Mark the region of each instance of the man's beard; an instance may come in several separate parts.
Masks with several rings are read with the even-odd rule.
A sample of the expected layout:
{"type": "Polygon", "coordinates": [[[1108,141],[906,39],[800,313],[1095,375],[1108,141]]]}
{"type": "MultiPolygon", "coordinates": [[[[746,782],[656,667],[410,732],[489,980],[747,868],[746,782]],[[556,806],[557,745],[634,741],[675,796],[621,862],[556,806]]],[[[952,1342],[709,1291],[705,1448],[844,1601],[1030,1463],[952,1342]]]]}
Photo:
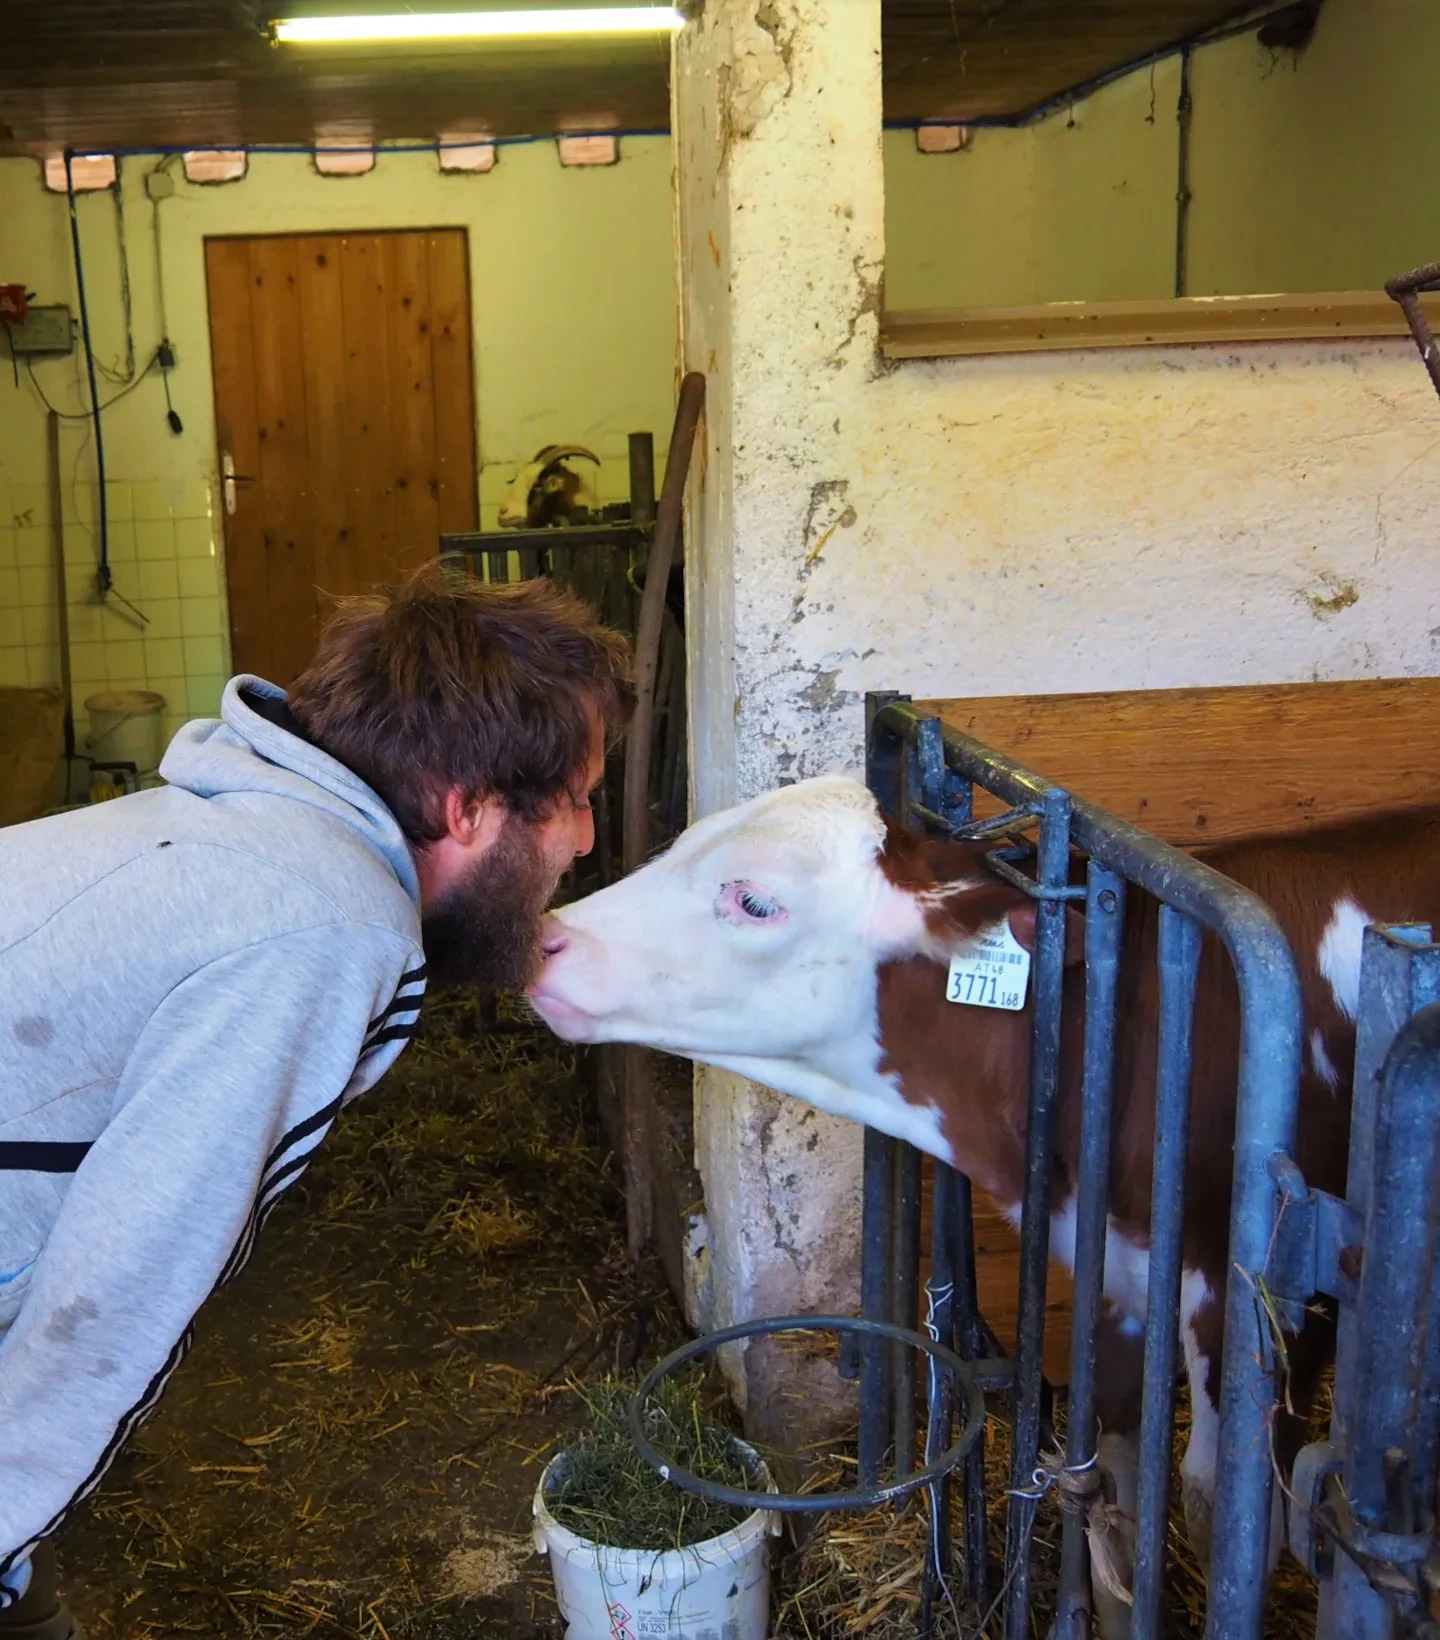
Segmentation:
{"type": "Polygon", "coordinates": [[[500,990],[518,990],[531,979],[539,964],[541,920],[558,884],[559,874],[546,863],[529,826],[512,814],[492,847],[471,867],[466,876],[448,890],[422,918],[422,937],[431,983],[464,984],[500,990]]]}

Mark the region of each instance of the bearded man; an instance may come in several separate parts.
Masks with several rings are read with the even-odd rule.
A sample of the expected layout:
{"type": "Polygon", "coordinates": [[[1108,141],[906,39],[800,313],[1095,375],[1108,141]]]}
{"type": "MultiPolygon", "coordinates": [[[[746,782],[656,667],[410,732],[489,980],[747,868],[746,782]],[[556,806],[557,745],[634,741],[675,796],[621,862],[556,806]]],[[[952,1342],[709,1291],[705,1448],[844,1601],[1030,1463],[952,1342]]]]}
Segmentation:
{"type": "Polygon", "coordinates": [[[230,680],[218,719],[190,722],[168,748],[159,788],[0,832],[0,1638],[62,1640],[76,1632],[55,1592],[51,1536],[155,1403],[186,1349],[196,1309],[245,1263],[267,1211],[301,1173],[344,1106],[375,1084],[413,1034],[426,981],[518,988],[535,968],[542,914],[562,874],[595,840],[588,798],[633,707],[627,644],[570,594],[546,579],[492,587],[429,568],[387,595],[342,603],[290,695],[251,675],[230,680]]]}

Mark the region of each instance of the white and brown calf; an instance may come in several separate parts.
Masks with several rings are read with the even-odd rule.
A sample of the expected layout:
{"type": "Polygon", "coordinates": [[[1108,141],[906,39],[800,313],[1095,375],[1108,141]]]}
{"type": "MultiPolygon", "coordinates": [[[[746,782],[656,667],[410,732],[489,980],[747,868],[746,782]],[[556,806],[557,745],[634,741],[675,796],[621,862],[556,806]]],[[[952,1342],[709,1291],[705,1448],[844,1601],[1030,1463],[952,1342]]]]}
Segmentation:
{"type": "MultiPolygon", "coordinates": [[[[982,845],[932,842],[887,826],[869,792],[856,782],[828,776],[781,789],[700,822],[639,873],[557,913],[548,925],[545,967],[529,994],[550,1027],[570,1041],[638,1043],[723,1067],[907,1141],[964,1171],[1018,1221],[1024,1171],[1031,1005],[1012,1013],[947,1002],[947,963],[974,936],[1006,921],[1019,944],[1033,948],[1035,904],[986,870],[982,845]]],[[[1307,1036],[1295,1157],[1311,1185],[1343,1195],[1362,930],[1369,921],[1440,920],[1440,813],[1424,812],[1273,841],[1217,847],[1203,857],[1271,905],[1301,968],[1307,1036]]],[[[1102,1462],[1113,1472],[1121,1506],[1134,1508],[1149,1235],[1158,1006],[1156,901],[1135,892],[1128,902],[1120,978],[1104,1311],[1097,1376],[1102,1462]]],[[[1204,1562],[1214,1485],[1239,1023],[1234,973],[1217,941],[1205,936],[1198,979],[1184,1225],[1181,1338],[1191,1391],[1192,1431],[1182,1468],[1187,1518],[1204,1562]]],[[[1082,917],[1073,909],[1067,947],[1061,1080],[1057,1101],[1051,1251],[1074,1263],[1084,985],[1082,917]]],[[[1333,1342],[1329,1318],[1313,1317],[1291,1351],[1293,1417],[1276,1434],[1287,1465],[1333,1342]]],[[[1100,1613],[1107,1634],[1125,1631],[1125,1609],[1106,1599],[1100,1613]]]]}

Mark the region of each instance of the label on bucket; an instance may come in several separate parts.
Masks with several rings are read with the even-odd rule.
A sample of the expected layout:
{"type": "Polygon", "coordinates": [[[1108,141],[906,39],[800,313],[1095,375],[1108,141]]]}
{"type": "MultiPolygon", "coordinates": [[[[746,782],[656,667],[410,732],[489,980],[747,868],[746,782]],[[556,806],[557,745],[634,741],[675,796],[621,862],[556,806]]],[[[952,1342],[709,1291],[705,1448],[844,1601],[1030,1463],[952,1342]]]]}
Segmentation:
{"type": "Polygon", "coordinates": [[[724,1620],[718,1628],[707,1622],[699,1630],[677,1625],[666,1613],[646,1613],[632,1614],[624,1605],[616,1603],[608,1607],[610,1622],[610,1640],[743,1640],[740,1623],[733,1619],[724,1620]]]}
{"type": "Polygon", "coordinates": [[[610,1640],[693,1640],[723,1640],[741,1640],[740,1624],[734,1620],[726,1620],[718,1629],[708,1625],[695,1631],[675,1627],[670,1618],[662,1613],[642,1613],[634,1616],[621,1604],[609,1606],[610,1624],[610,1640]]]}

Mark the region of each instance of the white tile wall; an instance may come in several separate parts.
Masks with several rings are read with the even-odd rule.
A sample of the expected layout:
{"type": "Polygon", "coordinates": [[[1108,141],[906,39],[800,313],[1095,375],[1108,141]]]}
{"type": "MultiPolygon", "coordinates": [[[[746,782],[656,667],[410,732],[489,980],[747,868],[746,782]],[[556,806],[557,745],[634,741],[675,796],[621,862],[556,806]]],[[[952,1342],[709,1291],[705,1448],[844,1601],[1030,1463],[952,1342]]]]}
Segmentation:
{"type": "MultiPolygon", "coordinates": [[[[71,663],[78,733],[85,734],[85,698],[99,690],[146,687],[166,697],[166,739],[191,716],[215,714],[229,663],[218,548],[220,529],[207,483],[110,482],[107,487],[109,554],[114,592],[102,602],[95,594],[94,577],[98,551],[98,494],[93,483],[69,486],[62,500],[71,663]]],[[[0,483],[0,685],[59,683],[60,677],[58,580],[47,490],[43,484],[0,483]]]]}

